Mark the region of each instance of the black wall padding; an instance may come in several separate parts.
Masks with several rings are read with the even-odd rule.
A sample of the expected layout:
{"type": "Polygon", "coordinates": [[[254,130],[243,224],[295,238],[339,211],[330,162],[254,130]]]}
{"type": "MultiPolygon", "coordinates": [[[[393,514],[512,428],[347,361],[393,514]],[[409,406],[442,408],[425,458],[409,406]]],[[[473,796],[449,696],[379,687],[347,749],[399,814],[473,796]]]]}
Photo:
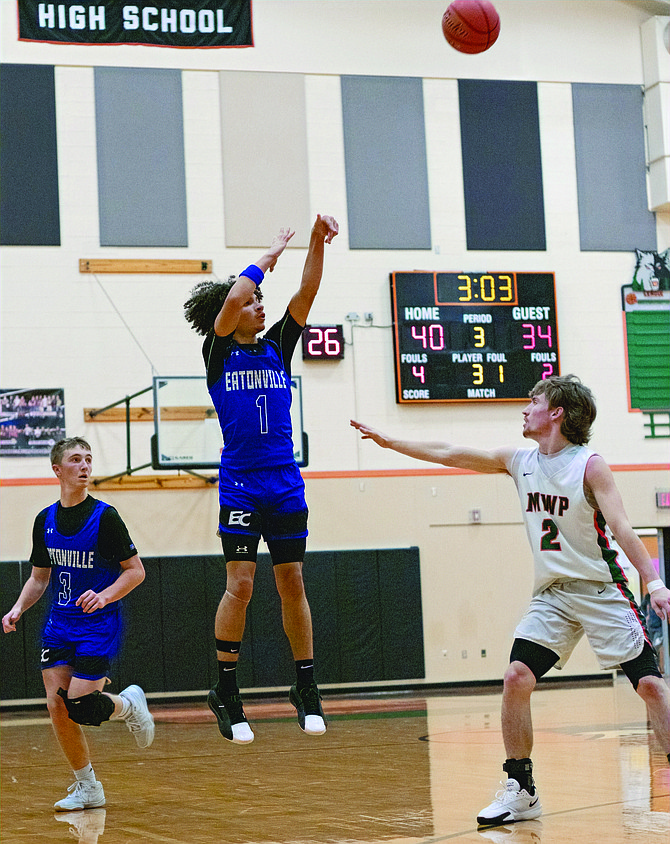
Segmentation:
{"type": "Polygon", "coordinates": [[[341,681],[346,682],[379,680],[382,676],[379,581],[376,551],[345,551],[336,555],[336,601],[340,634],[339,647],[341,666],[341,681]]]}
{"type": "Polygon", "coordinates": [[[323,683],[334,683],[340,681],[342,677],[340,646],[333,646],[341,641],[342,636],[337,601],[333,599],[336,594],[336,573],[335,562],[338,552],[329,551],[307,553],[303,570],[303,577],[312,615],[313,636],[316,661],[315,669],[317,681],[323,683]]]}
{"type": "MultiPolygon", "coordinates": [[[[421,678],[425,676],[418,548],[309,552],[303,566],[305,586],[312,614],[317,682],[329,684],[421,678]]],[[[123,647],[112,668],[112,691],[117,692],[133,682],[148,692],[200,691],[213,687],[218,677],[214,636],[214,620],[218,604],[225,588],[225,566],[222,556],[143,558],[147,579],[124,599],[125,634],[123,647]]],[[[269,554],[260,554],[238,670],[240,688],[287,687],[295,681],[293,657],[283,629],[280,604],[269,554]]],[[[45,697],[39,670],[40,634],[47,603],[45,598],[21,618],[16,634],[0,636],[0,694],[4,700],[45,697]]],[[[2,596],[2,615],[11,608],[29,571],[28,563],[0,563],[0,592],[2,596]]]]}
{"type": "MultiPolygon", "coordinates": [[[[24,652],[24,637],[21,619],[14,633],[0,633],[0,700],[26,698],[26,664],[33,672],[37,671],[36,665],[39,655],[34,653],[26,659],[24,652]]],[[[13,607],[22,586],[21,562],[0,563],[0,617],[4,616],[13,607]]]]}
{"type": "Polygon", "coordinates": [[[260,555],[255,576],[254,592],[249,609],[252,625],[248,639],[251,649],[250,655],[253,667],[252,687],[278,686],[290,684],[295,678],[292,653],[283,630],[281,615],[281,606],[276,587],[269,555],[260,555]]]}
{"type": "Polygon", "coordinates": [[[161,600],[163,619],[163,662],[165,689],[184,690],[202,688],[208,675],[207,644],[211,646],[213,626],[205,612],[208,587],[205,576],[205,563],[202,557],[187,558],[162,558],[160,562],[161,572],[161,600]]]}
{"type": "Polygon", "coordinates": [[[54,67],[46,65],[27,65],[1,64],[0,69],[0,138],[0,244],[36,246],[45,245],[60,245],[60,226],[54,67]]]}
{"type": "Polygon", "coordinates": [[[410,679],[425,676],[422,617],[420,600],[421,590],[418,548],[381,550],[377,552],[379,564],[380,622],[383,673],[385,679],[410,679]]]}
{"type": "Polygon", "coordinates": [[[124,635],[121,654],[112,667],[113,692],[117,692],[131,684],[138,684],[146,691],[162,691],[165,687],[164,661],[166,657],[163,634],[163,611],[161,590],[162,568],[160,559],[143,559],[146,575],[144,582],[124,598],[124,635]]]}

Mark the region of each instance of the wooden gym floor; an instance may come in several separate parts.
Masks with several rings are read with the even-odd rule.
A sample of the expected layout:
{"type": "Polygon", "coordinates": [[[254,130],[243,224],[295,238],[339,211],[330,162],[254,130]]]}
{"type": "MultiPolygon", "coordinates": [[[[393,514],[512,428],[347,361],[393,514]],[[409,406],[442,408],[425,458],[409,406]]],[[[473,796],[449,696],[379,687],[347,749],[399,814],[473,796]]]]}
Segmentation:
{"type": "Polygon", "coordinates": [[[241,747],[224,742],[205,703],[150,705],[157,721],[154,746],[141,752],[122,722],[88,729],[96,774],[105,786],[106,808],[55,815],[52,804],[65,795],[72,776],[60,753],[44,712],[5,711],[0,721],[1,785],[0,840],[5,844],[78,841],[82,844],[349,844],[436,844],[440,842],[509,842],[529,844],[573,844],[587,842],[658,844],[670,842],[670,768],[648,727],[644,706],[624,678],[602,682],[542,687],[533,695],[535,776],[545,812],[540,820],[478,831],[475,817],[501,787],[503,752],[499,726],[500,692],[389,693],[364,696],[326,696],[323,704],[330,722],[326,736],[308,737],[300,731],[287,700],[249,702],[245,709],[257,735],[253,744],[241,747]]]}

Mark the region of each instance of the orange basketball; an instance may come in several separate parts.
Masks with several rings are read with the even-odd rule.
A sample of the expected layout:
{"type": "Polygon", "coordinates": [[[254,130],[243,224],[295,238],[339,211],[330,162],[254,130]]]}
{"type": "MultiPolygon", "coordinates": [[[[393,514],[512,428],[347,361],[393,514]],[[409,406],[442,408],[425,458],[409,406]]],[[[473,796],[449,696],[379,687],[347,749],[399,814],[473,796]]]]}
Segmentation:
{"type": "Polygon", "coordinates": [[[472,54],[484,52],[494,44],[500,32],[500,21],[497,11],[489,0],[453,0],[445,12],[442,19],[442,30],[445,38],[452,47],[461,52],[472,54]]]}

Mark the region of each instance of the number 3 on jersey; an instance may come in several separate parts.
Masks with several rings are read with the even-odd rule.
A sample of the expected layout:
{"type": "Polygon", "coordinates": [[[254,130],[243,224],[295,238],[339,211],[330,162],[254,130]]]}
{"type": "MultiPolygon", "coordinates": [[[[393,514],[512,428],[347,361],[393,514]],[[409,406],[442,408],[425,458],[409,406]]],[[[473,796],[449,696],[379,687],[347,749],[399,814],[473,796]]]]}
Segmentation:
{"type": "Polygon", "coordinates": [[[260,423],[260,434],[267,434],[268,432],[267,400],[267,396],[261,393],[256,400],[256,405],[259,409],[260,423]]]}
{"type": "Polygon", "coordinates": [[[543,534],[541,540],[541,550],[546,551],[561,551],[561,546],[559,538],[558,540],[559,532],[558,527],[552,519],[545,519],[542,523],[543,534]]]}
{"type": "Polygon", "coordinates": [[[59,582],[61,587],[58,594],[58,605],[64,606],[69,603],[71,596],[71,581],[69,572],[59,572],[59,582]]]}

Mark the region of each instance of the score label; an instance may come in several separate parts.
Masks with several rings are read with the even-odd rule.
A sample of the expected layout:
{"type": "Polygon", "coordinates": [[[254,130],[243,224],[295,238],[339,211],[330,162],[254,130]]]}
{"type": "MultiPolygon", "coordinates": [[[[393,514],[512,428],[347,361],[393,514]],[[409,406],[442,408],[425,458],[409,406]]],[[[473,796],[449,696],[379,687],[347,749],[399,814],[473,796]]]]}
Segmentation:
{"type": "Polygon", "coordinates": [[[461,273],[399,272],[390,276],[393,323],[396,399],[398,403],[465,401],[527,401],[528,393],[537,381],[559,373],[558,329],[556,318],[554,273],[461,273]]]}

